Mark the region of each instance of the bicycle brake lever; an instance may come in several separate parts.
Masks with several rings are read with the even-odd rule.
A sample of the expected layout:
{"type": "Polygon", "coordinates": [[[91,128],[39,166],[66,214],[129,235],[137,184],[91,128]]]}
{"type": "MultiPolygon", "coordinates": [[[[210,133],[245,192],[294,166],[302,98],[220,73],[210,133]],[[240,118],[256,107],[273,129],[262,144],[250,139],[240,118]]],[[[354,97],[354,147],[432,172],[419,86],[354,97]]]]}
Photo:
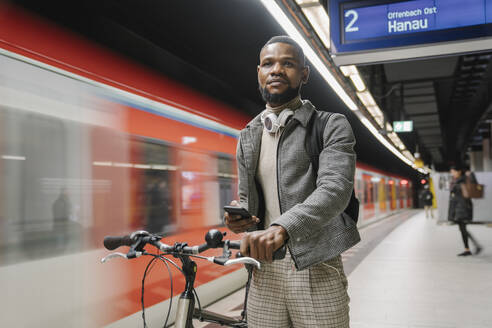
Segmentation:
{"type": "MultiPolygon", "coordinates": [[[[114,252],[101,259],[101,263],[105,263],[108,262],[108,261],[118,257],[121,257],[125,259],[129,259],[128,258],[127,254],[125,254],[118,252],[114,252]]],[[[136,256],[134,257],[139,257],[144,253],[140,252],[136,252],[136,256]]]]}
{"type": "Polygon", "coordinates": [[[226,261],[225,261],[223,265],[228,266],[228,265],[237,264],[250,264],[255,266],[259,269],[261,269],[261,265],[260,262],[253,258],[249,257],[241,257],[239,258],[233,259],[229,259],[226,261]]]}
{"type": "Polygon", "coordinates": [[[148,236],[152,235],[148,232],[143,230],[139,230],[134,232],[130,235],[131,240],[132,239],[135,239],[135,237],[140,236],[148,236]]]}

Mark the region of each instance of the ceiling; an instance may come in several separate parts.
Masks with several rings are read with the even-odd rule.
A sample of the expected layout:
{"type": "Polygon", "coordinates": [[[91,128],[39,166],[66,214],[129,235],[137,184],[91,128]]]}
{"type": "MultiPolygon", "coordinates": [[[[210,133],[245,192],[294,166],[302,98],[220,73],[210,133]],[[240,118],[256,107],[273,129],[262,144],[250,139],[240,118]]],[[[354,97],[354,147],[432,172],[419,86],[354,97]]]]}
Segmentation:
{"type": "Polygon", "coordinates": [[[369,84],[375,98],[385,113],[388,121],[413,120],[414,133],[399,133],[400,137],[411,151],[420,153],[426,163],[432,163],[438,169],[446,170],[450,164],[466,161],[466,150],[480,150],[483,138],[489,138],[491,126],[487,122],[492,116],[488,111],[492,100],[490,96],[492,72],[491,62],[492,52],[480,53],[429,59],[397,62],[359,67],[369,84]]]}
{"type": "MultiPolygon", "coordinates": [[[[285,33],[258,1],[225,0],[192,1],[121,0],[51,1],[11,0],[32,12],[137,62],[237,108],[253,116],[260,112],[264,105],[257,90],[256,71],[259,50],[271,36],[285,33]]],[[[388,121],[408,119],[414,121],[414,132],[398,134],[410,151],[419,151],[427,164],[431,164],[440,169],[447,169],[448,165],[464,158],[466,148],[480,146],[482,138],[488,134],[484,130],[486,120],[492,119],[492,111],[487,115],[491,102],[491,55],[486,53],[423,60],[360,66],[359,70],[388,121]]],[[[344,113],[352,124],[357,140],[356,148],[359,160],[388,171],[407,176],[416,176],[415,171],[399,160],[377,141],[347,108],[316,71],[312,70],[310,81],[303,91],[303,97],[308,98],[320,109],[344,113]],[[375,152],[382,156],[372,156],[375,152]]],[[[281,0],[282,3],[296,4],[290,0],[281,0]]]]}

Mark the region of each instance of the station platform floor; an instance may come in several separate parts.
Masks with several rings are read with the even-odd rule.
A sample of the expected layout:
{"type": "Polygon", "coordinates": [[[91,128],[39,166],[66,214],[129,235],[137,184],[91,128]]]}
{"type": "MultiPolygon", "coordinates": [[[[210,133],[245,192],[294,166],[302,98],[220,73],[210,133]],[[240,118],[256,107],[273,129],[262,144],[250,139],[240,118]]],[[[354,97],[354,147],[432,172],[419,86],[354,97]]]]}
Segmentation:
{"type": "MultiPolygon", "coordinates": [[[[413,210],[399,213],[361,229],[362,242],[342,255],[349,284],[351,328],[492,328],[492,229],[482,225],[469,225],[468,229],[483,246],[483,250],[480,254],[466,257],[457,257],[464,250],[458,226],[445,224],[434,219],[426,219],[423,211],[413,210]]],[[[207,309],[231,315],[240,315],[244,298],[244,288],[211,305],[207,309]]],[[[197,323],[194,327],[220,327],[212,324],[197,323]]]]}

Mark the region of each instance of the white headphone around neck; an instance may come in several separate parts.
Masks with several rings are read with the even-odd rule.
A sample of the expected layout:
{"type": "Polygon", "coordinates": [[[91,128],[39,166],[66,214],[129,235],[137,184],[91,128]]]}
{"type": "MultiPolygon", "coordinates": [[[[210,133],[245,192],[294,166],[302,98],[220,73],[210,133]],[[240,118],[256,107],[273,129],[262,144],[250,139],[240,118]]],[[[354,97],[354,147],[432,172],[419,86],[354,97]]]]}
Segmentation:
{"type": "Polygon", "coordinates": [[[272,134],[277,132],[280,128],[285,126],[288,120],[294,113],[291,109],[284,109],[277,118],[276,114],[268,110],[263,111],[261,115],[261,122],[263,123],[264,129],[268,132],[272,134]]]}

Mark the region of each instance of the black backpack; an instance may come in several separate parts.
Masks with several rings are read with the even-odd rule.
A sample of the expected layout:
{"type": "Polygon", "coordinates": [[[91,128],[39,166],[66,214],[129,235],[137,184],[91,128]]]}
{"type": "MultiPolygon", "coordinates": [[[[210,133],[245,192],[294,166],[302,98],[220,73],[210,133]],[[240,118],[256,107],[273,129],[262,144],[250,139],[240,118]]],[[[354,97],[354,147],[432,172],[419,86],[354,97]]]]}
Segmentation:
{"type": "MultiPolygon", "coordinates": [[[[315,110],[308,123],[307,128],[305,143],[306,150],[308,153],[315,172],[317,174],[319,166],[319,156],[323,148],[323,133],[330,116],[334,113],[315,110]]],[[[356,224],[358,220],[359,210],[359,201],[356,197],[353,188],[349,203],[344,212],[351,217],[356,224]]]]}

